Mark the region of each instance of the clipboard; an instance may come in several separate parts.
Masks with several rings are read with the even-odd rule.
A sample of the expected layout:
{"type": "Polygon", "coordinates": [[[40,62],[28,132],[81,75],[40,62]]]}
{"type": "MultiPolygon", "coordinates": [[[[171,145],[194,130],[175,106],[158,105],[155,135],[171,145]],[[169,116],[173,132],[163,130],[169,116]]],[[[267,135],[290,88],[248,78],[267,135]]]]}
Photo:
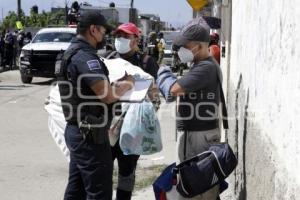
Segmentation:
{"type": "Polygon", "coordinates": [[[142,79],[144,80],[139,80],[135,81],[134,87],[130,90],[126,92],[123,96],[120,97],[119,101],[122,102],[137,102],[135,103],[141,102],[144,100],[147,94],[152,83],[152,79],[142,79]]]}

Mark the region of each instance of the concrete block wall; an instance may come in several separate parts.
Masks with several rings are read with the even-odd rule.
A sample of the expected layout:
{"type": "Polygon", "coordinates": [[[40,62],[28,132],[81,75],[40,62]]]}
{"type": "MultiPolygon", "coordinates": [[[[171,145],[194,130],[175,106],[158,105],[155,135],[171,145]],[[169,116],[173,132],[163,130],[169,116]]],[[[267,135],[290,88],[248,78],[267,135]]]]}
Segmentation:
{"type": "Polygon", "coordinates": [[[300,2],[296,0],[232,0],[232,22],[230,68],[223,71],[228,71],[227,97],[230,119],[230,129],[227,134],[228,140],[235,151],[239,160],[238,167],[230,178],[230,199],[251,200],[300,200],[300,85],[300,2]]]}

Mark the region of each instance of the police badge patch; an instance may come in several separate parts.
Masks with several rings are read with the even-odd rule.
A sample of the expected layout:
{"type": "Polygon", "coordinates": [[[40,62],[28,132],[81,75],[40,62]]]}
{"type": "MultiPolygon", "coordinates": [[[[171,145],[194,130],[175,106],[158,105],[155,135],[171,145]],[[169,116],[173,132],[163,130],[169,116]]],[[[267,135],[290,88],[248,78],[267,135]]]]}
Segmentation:
{"type": "Polygon", "coordinates": [[[101,68],[100,64],[98,60],[89,60],[91,61],[87,61],[87,64],[89,68],[91,71],[96,70],[102,69],[101,68]]]}

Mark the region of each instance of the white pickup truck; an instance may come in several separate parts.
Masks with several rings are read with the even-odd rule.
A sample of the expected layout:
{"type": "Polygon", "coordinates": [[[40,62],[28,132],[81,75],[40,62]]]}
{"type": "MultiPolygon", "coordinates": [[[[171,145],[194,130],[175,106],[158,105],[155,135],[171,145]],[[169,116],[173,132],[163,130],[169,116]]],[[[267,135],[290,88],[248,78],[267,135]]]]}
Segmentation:
{"type": "Polygon", "coordinates": [[[70,44],[72,38],[76,36],[76,28],[61,27],[59,28],[44,28],[37,32],[37,33],[31,42],[23,47],[20,54],[19,61],[19,66],[21,77],[22,83],[31,83],[34,76],[35,77],[46,77],[48,78],[55,77],[54,70],[55,72],[55,63],[57,55],[62,52],[66,50],[70,44]]]}

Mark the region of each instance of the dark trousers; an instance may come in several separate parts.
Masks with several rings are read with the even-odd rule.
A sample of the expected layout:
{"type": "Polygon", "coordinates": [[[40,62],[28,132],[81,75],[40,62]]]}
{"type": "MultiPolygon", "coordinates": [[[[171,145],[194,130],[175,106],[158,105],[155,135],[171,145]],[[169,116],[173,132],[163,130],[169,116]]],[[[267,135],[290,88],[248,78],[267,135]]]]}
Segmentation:
{"type": "Polygon", "coordinates": [[[68,149],[69,147],[70,153],[69,175],[68,184],[65,193],[64,200],[111,200],[112,198],[112,173],[113,167],[111,155],[111,151],[110,144],[94,144],[90,140],[84,139],[78,127],[71,125],[67,124],[65,132],[65,138],[68,149]]]}
{"type": "Polygon", "coordinates": [[[6,44],[5,43],[4,58],[4,65],[8,65],[12,68],[14,56],[13,57],[14,53],[14,50],[12,45],[6,44]]]}
{"type": "Polygon", "coordinates": [[[1,62],[0,60],[0,66],[3,66],[4,60],[4,49],[3,51],[2,47],[0,47],[0,58],[1,62]]]}
{"type": "Polygon", "coordinates": [[[119,176],[118,181],[118,186],[116,194],[116,200],[130,200],[131,198],[135,182],[135,171],[139,157],[139,155],[124,155],[119,145],[119,141],[118,140],[114,147],[112,147],[112,158],[113,160],[117,159],[118,163],[118,174],[119,176]],[[129,178],[132,177],[134,178],[129,178]]]}

